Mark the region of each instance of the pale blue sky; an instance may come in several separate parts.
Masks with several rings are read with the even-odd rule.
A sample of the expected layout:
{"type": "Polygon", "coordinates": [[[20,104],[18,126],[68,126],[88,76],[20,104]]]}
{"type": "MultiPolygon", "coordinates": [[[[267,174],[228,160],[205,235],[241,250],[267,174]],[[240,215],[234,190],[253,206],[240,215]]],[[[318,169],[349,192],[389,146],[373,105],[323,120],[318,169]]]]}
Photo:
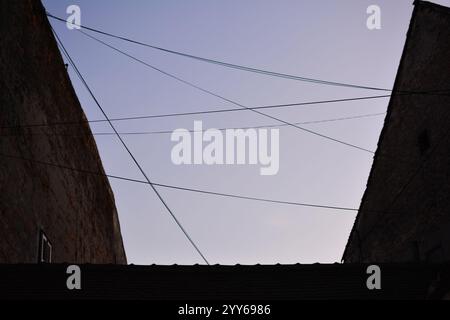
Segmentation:
{"type": "MultiPolygon", "coordinates": [[[[43,0],[46,9],[54,15],[65,17],[66,7],[72,4],[80,5],[83,24],[142,41],[184,52],[234,63],[309,77],[392,89],[413,7],[412,0],[380,1],[352,0],[240,1],[172,0],[167,1],[43,0]],[[371,3],[381,6],[382,30],[369,31],[366,27],[366,9],[371,3]]],[[[358,208],[372,163],[372,155],[288,127],[280,128],[280,170],[277,176],[260,176],[258,166],[176,166],[171,163],[171,135],[127,136],[126,141],[154,182],[252,196],[358,208]]],[[[230,264],[339,262],[356,214],[346,212],[262,203],[161,189],[163,196],[211,263],[230,264]]],[[[235,106],[190,88],[119,55],[75,31],[69,31],[62,23],[51,21],[97,97],[110,116],[114,117],[231,108],[235,106]]],[[[241,72],[165,54],[107,38],[103,39],[160,68],[245,105],[252,106],[374,95],[378,92],[317,85],[241,72]]],[[[117,204],[128,262],[136,264],[194,264],[202,261],[148,186],[111,180],[117,204]]],[[[117,124],[120,131],[192,129],[194,120],[202,120],[207,127],[231,127],[270,124],[274,122],[251,112],[235,113],[123,122],[117,124]]],[[[315,120],[382,112],[387,109],[388,99],[270,110],[269,114],[293,122],[315,120]]],[[[383,124],[381,117],[308,125],[309,129],[374,150],[383,124]]],[[[106,173],[142,179],[138,171],[114,136],[96,136],[106,173]]],[[[102,116],[70,68],[69,72],[81,103],[89,119],[98,119],[102,116]]],[[[93,132],[110,131],[106,124],[94,124],[93,132]]],[[[450,7],[449,0],[437,2],[450,7]]]]}

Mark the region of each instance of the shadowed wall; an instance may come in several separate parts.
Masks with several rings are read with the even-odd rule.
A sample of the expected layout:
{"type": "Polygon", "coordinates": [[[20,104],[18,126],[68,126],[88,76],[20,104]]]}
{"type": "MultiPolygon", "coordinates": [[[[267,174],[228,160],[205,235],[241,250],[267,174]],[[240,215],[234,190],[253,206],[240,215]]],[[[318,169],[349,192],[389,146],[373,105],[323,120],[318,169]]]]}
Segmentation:
{"type": "Polygon", "coordinates": [[[23,125],[32,124],[86,121],[85,116],[71,84],[41,3],[37,0],[1,1],[0,8],[0,204],[0,263],[34,263],[38,261],[39,234],[44,231],[52,245],[52,262],[107,263],[125,264],[126,260],[114,198],[108,180],[103,176],[83,173],[43,164],[43,162],[95,172],[104,173],[97,148],[88,124],[30,127],[23,125]]]}
{"type": "MultiPolygon", "coordinates": [[[[343,258],[345,262],[401,262],[422,261],[433,262],[450,261],[450,98],[448,95],[413,94],[399,95],[392,97],[364,197],[343,258]]],[[[420,1],[416,1],[404,51],[393,91],[430,91],[443,90],[449,92],[450,84],[450,8],[420,1]]]]}

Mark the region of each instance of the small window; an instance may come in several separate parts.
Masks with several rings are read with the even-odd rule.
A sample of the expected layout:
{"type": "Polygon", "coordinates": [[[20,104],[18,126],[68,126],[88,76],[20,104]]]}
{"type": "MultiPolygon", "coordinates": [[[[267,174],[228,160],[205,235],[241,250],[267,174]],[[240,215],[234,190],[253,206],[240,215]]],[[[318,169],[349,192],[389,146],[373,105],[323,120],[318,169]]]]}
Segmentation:
{"type": "Polygon", "coordinates": [[[427,152],[430,147],[430,140],[428,130],[423,130],[418,137],[418,144],[421,155],[423,155],[427,152]]]}
{"type": "Polygon", "coordinates": [[[46,234],[41,230],[40,232],[39,251],[38,259],[39,263],[51,263],[52,257],[52,246],[46,234]]]}

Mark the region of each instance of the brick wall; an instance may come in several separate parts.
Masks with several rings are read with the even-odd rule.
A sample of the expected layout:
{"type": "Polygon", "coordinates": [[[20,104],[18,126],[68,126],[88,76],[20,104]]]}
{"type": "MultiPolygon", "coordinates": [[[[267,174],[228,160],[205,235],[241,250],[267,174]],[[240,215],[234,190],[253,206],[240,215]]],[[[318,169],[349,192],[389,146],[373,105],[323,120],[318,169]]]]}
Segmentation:
{"type": "Polygon", "coordinates": [[[90,171],[104,172],[96,145],[88,125],[37,127],[22,127],[27,124],[82,121],[86,119],[67,74],[63,61],[58,50],[43,8],[39,0],[22,0],[18,1],[1,1],[0,6],[0,196],[0,263],[33,263],[37,261],[39,232],[43,230],[51,241],[53,248],[52,256],[54,262],[107,263],[126,263],[126,259],[113,195],[108,181],[105,177],[86,174],[40,164],[36,160],[90,171]],[[9,158],[4,156],[13,156],[17,158],[9,158]],[[21,159],[35,159],[28,161],[21,159]]]}

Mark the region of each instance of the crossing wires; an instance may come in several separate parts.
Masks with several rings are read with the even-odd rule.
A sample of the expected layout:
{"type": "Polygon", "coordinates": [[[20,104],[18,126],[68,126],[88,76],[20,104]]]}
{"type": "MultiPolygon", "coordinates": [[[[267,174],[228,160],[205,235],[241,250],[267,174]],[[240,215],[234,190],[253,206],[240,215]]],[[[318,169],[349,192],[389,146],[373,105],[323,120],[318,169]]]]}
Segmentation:
{"type": "Polygon", "coordinates": [[[81,30],[77,30],[86,36],[123,55],[149,68],[175,80],[202,92],[235,105],[241,108],[258,114],[275,121],[298,129],[302,131],[339,144],[365,152],[370,154],[374,154],[374,151],[344,141],[303,127],[289,122],[260,111],[259,110],[255,110],[242,104],[199,86],[189,81],[183,79],[166,71],[152,65],[132,55],[85,32],[81,30]]]}
{"type": "Polygon", "coordinates": [[[107,121],[109,125],[119,140],[121,144],[127,152],[136,166],[139,170],[145,179],[148,185],[149,185],[179,228],[183,233],[187,239],[201,257],[206,264],[209,265],[209,262],[187,231],[170,208],[156,187],[152,182],[149,177],[144,170],[142,166],[131,151],[117,130],[115,126],[106,113],[82,75],[56,32],[52,27],[52,30],[58,42],[61,47],[64,54],[75,71],[80,80],[83,84],[107,121]]]}

